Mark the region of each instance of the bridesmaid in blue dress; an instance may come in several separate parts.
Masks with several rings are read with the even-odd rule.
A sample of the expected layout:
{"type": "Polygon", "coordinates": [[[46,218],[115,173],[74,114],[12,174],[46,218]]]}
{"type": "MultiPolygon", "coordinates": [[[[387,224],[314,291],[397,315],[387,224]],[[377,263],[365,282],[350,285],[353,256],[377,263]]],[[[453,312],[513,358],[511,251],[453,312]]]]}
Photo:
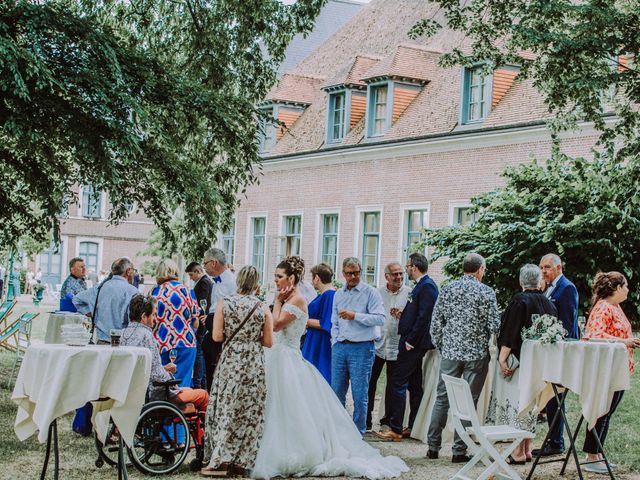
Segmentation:
{"type": "Polygon", "coordinates": [[[309,319],[307,323],[307,330],[302,350],[303,357],[315,366],[330,385],[331,383],[331,320],[333,300],[335,292],[332,282],[333,272],[330,266],[324,263],[320,263],[311,269],[312,279],[312,284],[319,294],[308,306],[309,319]]]}

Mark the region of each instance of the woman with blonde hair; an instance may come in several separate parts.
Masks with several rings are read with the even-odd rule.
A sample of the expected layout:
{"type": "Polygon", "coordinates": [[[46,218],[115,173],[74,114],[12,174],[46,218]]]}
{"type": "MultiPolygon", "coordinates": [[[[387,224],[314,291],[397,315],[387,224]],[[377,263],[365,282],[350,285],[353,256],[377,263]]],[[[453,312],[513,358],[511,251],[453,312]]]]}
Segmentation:
{"type": "Polygon", "coordinates": [[[200,473],[205,476],[246,475],[247,470],[253,468],[263,430],[265,411],[266,395],[264,347],[272,346],[272,319],[270,311],[257,297],[260,288],[258,271],[252,266],[244,266],[236,276],[237,294],[222,298],[217,302],[213,323],[212,340],[224,343],[222,352],[214,373],[206,416],[205,435],[205,458],[208,464],[200,473]]]}
{"type": "Polygon", "coordinates": [[[163,365],[174,363],[176,367],[175,378],[182,380],[180,387],[191,387],[196,353],[196,340],[195,331],[198,326],[198,317],[200,313],[194,291],[178,281],[179,277],[177,268],[171,260],[163,259],[158,264],[156,271],[157,286],[152,290],[151,295],[157,299],[157,311],[153,328],[153,333],[159,347],[163,365]],[[175,359],[170,358],[174,353],[175,359]]]}
{"type": "MultiPolygon", "coordinates": [[[[631,325],[620,305],[627,299],[629,288],[625,276],[618,272],[600,272],[595,276],[592,286],[592,306],[586,327],[585,339],[597,338],[620,342],[626,346],[628,353],[628,368],[632,374],[634,370],[634,349],[640,347],[640,339],[633,337],[631,325]]],[[[607,468],[603,461],[602,452],[592,431],[587,428],[583,450],[587,455],[587,461],[592,463],[585,464],[583,468],[587,471],[598,473],[609,473],[607,468]]],[[[610,419],[620,402],[624,391],[616,391],[613,396],[611,405],[607,414],[598,419],[594,428],[598,433],[600,444],[604,445],[608,431],[610,419]]]]}

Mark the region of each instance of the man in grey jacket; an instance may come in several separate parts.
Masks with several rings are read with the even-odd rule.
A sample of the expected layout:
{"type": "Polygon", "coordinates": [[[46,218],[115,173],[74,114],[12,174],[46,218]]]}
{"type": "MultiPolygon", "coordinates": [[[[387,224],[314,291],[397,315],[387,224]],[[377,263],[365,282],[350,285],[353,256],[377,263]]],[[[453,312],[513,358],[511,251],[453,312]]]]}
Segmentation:
{"type": "Polygon", "coordinates": [[[122,329],[128,325],[128,309],[131,298],[139,292],[131,283],[135,272],[133,262],[127,257],[118,258],[112,265],[110,276],[99,285],[79,293],[73,297],[72,301],[79,312],[90,317],[96,315],[93,319],[95,326],[97,344],[110,344],[110,329],[122,329]]]}

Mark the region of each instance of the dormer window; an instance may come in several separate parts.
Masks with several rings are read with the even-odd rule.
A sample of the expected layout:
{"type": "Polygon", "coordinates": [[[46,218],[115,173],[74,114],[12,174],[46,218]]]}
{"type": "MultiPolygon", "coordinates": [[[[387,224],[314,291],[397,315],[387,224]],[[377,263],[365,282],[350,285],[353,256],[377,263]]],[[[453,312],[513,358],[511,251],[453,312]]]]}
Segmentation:
{"type": "Polygon", "coordinates": [[[347,110],[346,106],[347,94],[345,90],[340,92],[329,94],[329,115],[328,138],[328,143],[334,143],[342,141],[345,135],[346,129],[346,114],[347,110]]]}
{"type": "Polygon", "coordinates": [[[485,74],[485,65],[477,65],[470,68],[464,68],[463,77],[463,90],[462,115],[462,124],[466,124],[480,122],[486,118],[491,109],[492,75],[485,74]]]}
{"type": "Polygon", "coordinates": [[[391,123],[389,106],[390,102],[389,95],[389,82],[370,86],[368,103],[369,107],[368,120],[367,137],[383,136],[389,128],[391,123]]]}
{"type": "Polygon", "coordinates": [[[276,140],[276,126],[267,117],[273,115],[273,108],[268,109],[262,109],[263,115],[260,115],[258,123],[258,133],[259,153],[267,153],[275,146],[276,140]]]}

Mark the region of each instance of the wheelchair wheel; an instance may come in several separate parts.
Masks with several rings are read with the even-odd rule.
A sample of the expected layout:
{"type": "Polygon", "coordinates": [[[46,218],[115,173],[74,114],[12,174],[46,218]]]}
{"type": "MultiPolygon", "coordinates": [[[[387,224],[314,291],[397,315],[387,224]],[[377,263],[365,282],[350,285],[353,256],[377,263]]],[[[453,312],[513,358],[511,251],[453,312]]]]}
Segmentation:
{"type": "Polygon", "coordinates": [[[189,452],[190,435],[188,423],[181,411],[175,406],[167,402],[161,401],[153,401],[144,407],[137,424],[132,447],[128,449],[130,459],[136,468],[143,473],[152,475],[167,474],[176,470],[185,460],[189,452]]]}
{"type": "MultiPolygon", "coordinates": [[[[109,426],[107,432],[105,445],[98,438],[97,434],[94,431],[94,439],[98,457],[95,462],[96,467],[100,468],[105,464],[112,466],[117,466],[118,458],[118,446],[119,434],[112,420],[110,420],[109,426]]],[[[127,466],[132,465],[128,461],[127,466]]]]}

